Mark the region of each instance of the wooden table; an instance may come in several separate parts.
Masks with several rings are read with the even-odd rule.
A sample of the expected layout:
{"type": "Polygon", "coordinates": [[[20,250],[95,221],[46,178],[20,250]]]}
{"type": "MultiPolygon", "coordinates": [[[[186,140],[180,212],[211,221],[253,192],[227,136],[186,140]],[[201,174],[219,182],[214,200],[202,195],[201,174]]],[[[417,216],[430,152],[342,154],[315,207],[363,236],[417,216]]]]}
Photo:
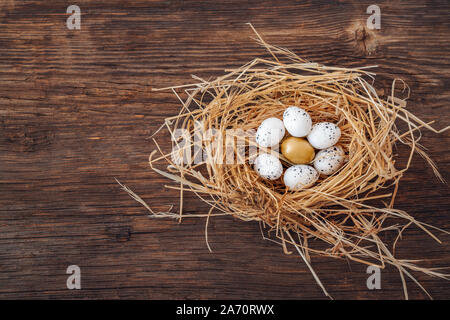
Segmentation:
{"type": "MultiPolygon", "coordinates": [[[[0,298],[57,298],[184,299],[325,299],[324,295],[298,256],[284,255],[280,247],[262,239],[258,225],[226,217],[211,219],[209,226],[209,239],[214,253],[209,253],[204,240],[204,219],[187,219],[181,224],[171,220],[148,219],[146,210],[120,189],[114,178],[126,184],[145,199],[155,210],[165,210],[172,204],[178,205],[178,193],[164,188],[168,181],[149,170],[147,159],[154,146],[149,138],[166,117],[176,114],[180,104],[171,92],[153,93],[150,88],[191,83],[191,73],[206,78],[222,75],[224,69],[240,66],[257,56],[266,56],[265,51],[249,38],[253,35],[246,22],[251,22],[269,43],[285,47],[311,61],[337,66],[378,65],[376,87],[387,94],[394,78],[403,78],[412,90],[407,108],[426,121],[436,120],[435,126],[440,129],[450,123],[449,102],[450,5],[448,1],[377,1],[381,11],[381,30],[368,30],[366,9],[374,1],[213,1],[79,0],[73,2],[81,8],[81,30],[69,30],[66,25],[68,1],[35,1],[1,0],[0,10],[0,298]],[[68,265],[78,265],[81,270],[81,290],[67,290],[68,265]]],[[[401,182],[396,207],[407,211],[419,220],[449,230],[449,188],[434,177],[432,171],[419,156],[415,156],[412,167],[401,182]]],[[[381,272],[381,290],[367,290],[366,266],[322,257],[313,257],[313,266],[330,293],[337,299],[402,299],[401,281],[396,269],[389,267],[381,272]]],[[[417,228],[411,228],[398,247],[398,257],[424,260],[422,266],[450,266],[449,236],[438,232],[443,244],[438,244],[417,228]]],[[[450,179],[450,135],[423,131],[422,142],[446,179],[450,179]]],[[[450,299],[450,283],[420,274],[414,274],[436,299],[450,299]]],[[[193,196],[186,195],[184,206],[186,212],[206,213],[207,208],[193,196]]],[[[409,296],[418,300],[427,296],[409,280],[409,296]]],[[[398,147],[399,164],[407,158],[407,149],[398,147]]]]}

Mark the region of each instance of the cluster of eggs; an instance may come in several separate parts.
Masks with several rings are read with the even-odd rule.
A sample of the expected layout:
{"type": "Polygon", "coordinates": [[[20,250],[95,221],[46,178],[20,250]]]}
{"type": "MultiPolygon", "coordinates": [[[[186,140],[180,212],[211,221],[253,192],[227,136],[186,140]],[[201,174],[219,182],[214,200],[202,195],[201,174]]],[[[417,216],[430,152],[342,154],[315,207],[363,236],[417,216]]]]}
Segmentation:
{"type": "MultiPolygon", "coordinates": [[[[273,147],[279,144],[283,139],[281,146],[281,152],[288,161],[294,164],[286,170],[283,177],[284,183],[290,190],[297,190],[311,186],[318,180],[320,174],[325,175],[331,175],[339,169],[344,162],[344,152],[340,146],[334,145],[339,141],[341,134],[340,128],[335,124],[328,122],[321,122],[313,125],[310,115],[303,109],[293,106],[289,106],[283,114],[283,121],[274,117],[269,118],[263,121],[257,130],[255,139],[257,144],[262,147],[273,147]],[[283,140],[287,129],[290,136],[283,140]],[[316,155],[316,150],[319,150],[316,155]],[[312,166],[307,164],[312,163],[312,166]]],[[[280,178],[283,173],[283,167],[277,156],[268,153],[264,153],[255,158],[254,167],[258,174],[265,179],[274,180],[280,178]]]]}

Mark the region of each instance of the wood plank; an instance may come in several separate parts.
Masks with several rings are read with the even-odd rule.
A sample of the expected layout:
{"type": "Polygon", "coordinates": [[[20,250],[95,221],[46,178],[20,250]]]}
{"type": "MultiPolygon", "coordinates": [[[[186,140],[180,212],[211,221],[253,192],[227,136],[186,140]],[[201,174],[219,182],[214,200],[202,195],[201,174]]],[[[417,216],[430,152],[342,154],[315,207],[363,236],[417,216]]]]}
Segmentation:
{"type": "MultiPolygon", "coordinates": [[[[394,78],[404,79],[412,90],[407,108],[426,121],[436,120],[436,127],[441,128],[450,123],[449,96],[450,6],[449,1],[379,1],[382,17],[381,30],[368,30],[365,26],[369,1],[247,1],[228,0],[206,3],[202,1],[176,1],[112,0],[107,2],[88,0],[77,1],[82,13],[82,30],[67,30],[66,1],[31,1],[5,0],[0,4],[0,298],[125,298],[308,299],[325,298],[304,264],[295,256],[286,256],[278,246],[261,239],[258,225],[224,217],[211,220],[209,228],[209,239],[214,252],[209,254],[204,239],[204,220],[185,220],[182,224],[172,221],[148,219],[144,209],[119,189],[114,177],[127,184],[157,210],[166,210],[169,204],[178,204],[178,192],[162,188],[169,181],[148,170],[147,158],[153,147],[149,137],[161,124],[164,118],[176,114],[180,104],[170,92],[152,92],[151,88],[190,83],[192,73],[204,78],[220,76],[225,68],[238,67],[257,56],[268,56],[251,38],[253,34],[245,22],[251,22],[269,43],[285,47],[311,61],[338,66],[378,65],[377,88],[387,94],[394,78]],[[65,270],[71,264],[80,265],[82,273],[82,290],[67,290],[65,270]]],[[[449,188],[436,180],[423,160],[416,156],[413,165],[401,183],[396,206],[409,212],[419,220],[449,230],[449,188]]],[[[382,290],[369,291],[366,287],[367,274],[364,266],[316,256],[312,264],[330,293],[338,299],[399,299],[403,297],[398,272],[390,267],[382,272],[382,290]]],[[[441,234],[442,246],[435,243],[421,231],[410,229],[397,249],[399,256],[412,259],[423,258],[425,266],[450,266],[449,237],[441,234]]],[[[422,141],[439,167],[445,179],[449,180],[449,133],[438,135],[424,131],[422,141]]],[[[436,299],[450,299],[450,288],[446,282],[417,274],[418,278],[436,299]]],[[[188,212],[204,212],[208,209],[193,196],[187,196],[185,208],[188,212]]],[[[417,299],[427,297],[410,282],[410,296],[417,299]]],[[[399,162],[405,161],[408,150],[398,147],[399,162]]]]}

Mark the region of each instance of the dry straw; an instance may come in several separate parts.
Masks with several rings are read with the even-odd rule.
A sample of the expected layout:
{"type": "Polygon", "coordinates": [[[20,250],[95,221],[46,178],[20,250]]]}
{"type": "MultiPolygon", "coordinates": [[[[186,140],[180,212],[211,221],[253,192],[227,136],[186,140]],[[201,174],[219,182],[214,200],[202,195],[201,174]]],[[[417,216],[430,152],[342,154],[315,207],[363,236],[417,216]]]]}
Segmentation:
{"type": "MultiPolygon", "coordinates": [[[[154,139],[157,148],[150,156],[149,163],[153,170],[176,183],[166,187],[180,190],[180,212],[155,212],[138,196],[125,186],[121,186],[150,211],[152,217],[180,218],[187,217],[206,217],[205,235],[208,248],[207,227],[210,216],[230,215],[246,221],[258,221],[270,240],[280,243],[287,254],[291,248],[301,256],[325,294],[329,295],[311,266],[310,255],[315,254],[346,259],[383,268],[387,265],[394,265],[400,273],[406,299],[408,295],[405,278],[410,278],[426,292],[412,274],[418,272],[448,280],[450,276],[434,269],[424,268],[411,261],[396,258],[393,253],[398,239],[407,227],[415,225],[439,242],[438,238],[428,230],[436,228],[418,221],[406,212],[393,207],[399,181],[410,165],[414,152],[419,153],[432,167],[438,178],[442,179],[433,163],[418,143],[422,126],[437,133],[446,130],[437,131],[406,110],[406,102],[394,97],[395,81],[389,98],[382,100],[369,82],[375,76],[365,68],[345,68],[329,67],[306,61],[288,50],[267,44],[253,28],[259,43],[267,49],[272,58],[266,59],[259,58],[212,81],[206,81],[194,76],[198,83],[157,90],[172,90],[182,103],[179,114],[165,120],[164,127],[172,137],[172,151],[165,153],[154,139]],[[313,187],[298,191],[288,191],[280,179],[273,182],[261,179],[253,169],[248,151],[238,163],[226,163],[225,154],[211,140],[201,143],[207,159],[199,164],[194,162],[195,154],[188,163],[174,163],[172,153],[194,148],[194,140],[186,146],[174,136],[175,128],[187,129],[192,137],[214,128],[224,135],[227,129],[255,130],[264,119],[274,116],[281,119],[285,106],[296,105],[308,111],[314,122],[329,121],[338,124],[343,134],[339,142],[346,152],[347,162],[335,175],[320,178],[313,187]],[[186,190],[192,192],[211,207],[208,213],[195,215],[183,215],[183,194],[186,190]],[[398,142],[410,147],[410,155],[405,167],[400,169],[395,166],[393,147],[398,142]],[[394,231],[399,235],[390,249],[379,237],[383,231],[394,231]],[[401,132],[396,125],[399,120],[406,123],[407,130],[401,132]],[[155,167],[158,162],[166,162],[165,170],[155,167]],[[178,94],[182,88],[187,97],[184,101],[178,94]],[[322,244],[314,247],[311,240],[319,240],[322,244]]],[[[236,139],[243,139],[247,145],[254,145],[254,137],[236,134],[236,139]]],[[[286,168],[290,164],[283,159],[286,168]]]]}

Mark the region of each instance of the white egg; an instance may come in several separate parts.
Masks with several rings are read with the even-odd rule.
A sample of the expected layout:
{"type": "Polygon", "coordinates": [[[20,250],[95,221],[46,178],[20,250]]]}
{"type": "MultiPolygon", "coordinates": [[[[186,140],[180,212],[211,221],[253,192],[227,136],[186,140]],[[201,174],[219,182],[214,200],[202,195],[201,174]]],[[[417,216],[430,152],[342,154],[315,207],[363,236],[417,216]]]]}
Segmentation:
{"type": "Polygon", "coordinates": [[[334,173],[341,167],[344,162],[344,152],[340,146],[333,146],[318,152],[314,160],[314,165],[315,169],[320,173],[318,174],[326,175],[330,175],[334,173]]]}
{"type": "Polygon", "coordinates": [[[311,131],[308,135],[307,138],[309,142],[314,148],[319,149],[325,149],[332,146],[337,143],[340,138],[341,134],[340,128],[336,125],[332,123],[328,122],[322,122],[316,124],[312,127],[311,131]]]}
{"type": "Polygon", "coordinates": [[[284,176],[284,183],[289,189],[294,190],[298,190],[309,187],[315,183],[318,180],[319,176],[318,172],[311,166],[307,165],[295,165],[290,167],[285,171],[284,176]]]}
{"type": "Polygon", "coordinates": [[[311,129],[312,121],[310,115],[303,109],[294,106],[290,106],[284,111],[283,116],[283,122],[286,129],[292,136],[297,137],[304,137],[308,135],[311,129]]]}
{"type": "Polygon", "coordinates": [[[257,144],[262,147],[271,147],[277,145],[281,141],[285,134],[285,128],[282,121],[277,118],[273,117],[265,120],[260,125],[257,130],[255,139],[257,144]]]}
{"type": "Polygon", "coordinates": [[[256,158],[254,162],[254,168],[261,177],[271,180],[275,180],[282,176],[283,168],[281,163],[277,156],[271,154],[263,153],[256,158]]]}

